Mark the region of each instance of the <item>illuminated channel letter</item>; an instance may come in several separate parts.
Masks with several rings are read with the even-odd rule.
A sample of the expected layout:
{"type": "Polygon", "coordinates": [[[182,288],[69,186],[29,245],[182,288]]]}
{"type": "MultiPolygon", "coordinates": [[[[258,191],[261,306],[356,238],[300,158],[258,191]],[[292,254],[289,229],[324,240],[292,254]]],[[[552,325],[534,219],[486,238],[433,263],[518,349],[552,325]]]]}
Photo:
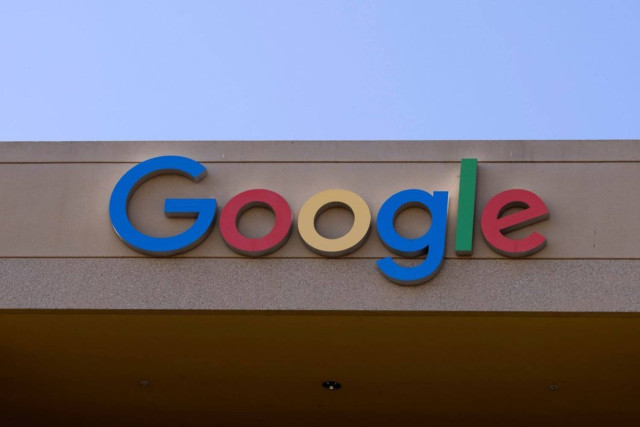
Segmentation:
{"type": "Polygon", "coordinates": [[[455,250],[457,255],[472,255],[473,247],[473,235],[474,225],[477,171],[477,159],[462,159],[460,167],[460,178],[458,204],[455,250]]]}
{"type": "Polygon", "coordinates": [[[432,195],[422,190],[410,189],[396,193],[384,202],[377,216],[377,230],[382,241],[389,250],[399,255],[407,257],[414,257],[426,253],[426,259],[420,264],[413,267],[400,266],[390,257],[378,260],[377,264],[382,274],[389,280],[401,285],[415,285],[423,283],[434,277],[440,269],[444,257],[448,204],[448,192],[437,191],[432,195]],[[398,215],[404,210],[411,207],[420,207],[426,209],[431,215],[431,225],[429,229],[423,236],[413,239],[402,237],[395,229],[394,222],[398,215]]]}
{"type": "Polygon", "coordinates": [[[109,206],[109,213],[114,230],[126,245],[139,252],[155,256],[168,256],[185,252],[199,245],[208,235],[213,228],[216,211],[216,199],[165,199],[165,213],[167,217],[196,217],[194,224],[187,230],[177,235],[169,237],[155,237],[144,234],[134,228],[128,217],[127,208],[130,197],[141,184],[155,176],[167,174],[175,174],[184,176],[198,182],[207,175],[206,167],[191,159],[178,156],[163,156],[147,160],[131,168],[117,183],[112,193],[109,206]]]}
{"type": "Polygon", "coordinates": [[[220,216],[220,230],[223,239],[230,249],[240,254],[250,256],[260,256],[269,254],[280,248],[289,239],[292,229],[292,212],[290,206],[284,198],[273,191],[262,189],[253,189],[241,193],[233,197],[225,206],[220,216]],[[271,231],[265,236],[258,238],[249,238],[241,234],[237,227],[241,214],[254,207],[264,207],[269,209],[275,214],[275,224],[271,231]]]}
{"type": "Polygon", "coordinates": [[[540,251],[546,244],[546,238],[535,231],[523,239],[515,239],[507,238],[504,234],[541,221],[549,217],[548,209],[542,200],[535,194],[529,191],[520,189],[513,189],[499,193],[490,200],[482,213],[481,222],[482,233],[487,244],[497,253],[510,257],[524,257],[540,251]],[[515,213],[502,216],[507,210],[516,207],[525,208],[515,213]]]}
{"type": "Polygon", "coordinates": [[[371,225],[371,215],[368,205],[360,196],[350,191],[339,189],[332,189],[319,192],[308,199],[302,207],[298,219],[298,227],[299,233],[307,247],[314,252],[329,257],[338,257],[355,251],[364,243],[370,231],[371,225]],[[349,232],[341,237],[332,239],[321,236],[317,231],[315,224],[320,214],[333,207],[343,207],[348,209],[353,213],[354,219],[353,225],[349,232]]]}

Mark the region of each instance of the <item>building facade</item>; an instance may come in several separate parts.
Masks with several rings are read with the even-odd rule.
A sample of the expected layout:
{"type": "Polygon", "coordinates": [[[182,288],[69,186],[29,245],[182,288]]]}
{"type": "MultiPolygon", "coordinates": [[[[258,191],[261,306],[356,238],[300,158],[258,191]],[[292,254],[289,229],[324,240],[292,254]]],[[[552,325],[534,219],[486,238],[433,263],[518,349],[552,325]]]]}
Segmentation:
{"type": "MultiPolygon", "coordinates": [[[[187,141],[183,142],[45,142],[0,144],[0,323],[3,346],[0,377],[6,422],[189,425],[390,425],[542,425],[635,425],[640,416],[640,214],[640,143],[633,141],[187,141]],[[208,173],[197,182],[168,167],[141,180],[123,209],[133,228],[144,236],[169,238],[187,232],[198,219],[165,215],[165,199],[216,200],[214,227],[174,254],[139,251],[113,221],[114,188],[138,165],[161,156],[180,156],[201,165],[208,173]],[[511,242],[523,242],[534,233],[545,241],[531,250],[502,251],[490,235],[490,206],[511,189],[536,195],[548,213],[493,232],[511,242]],[[267,250],[245,253],[223,233],[234,230],[255,243],[279,225],[279,213],[264,203],[242,203],[228,224],[221,223],[239,194],[255,189],[267,189],[282,197],[290,209],[291,229],[267,250]],[[301,218],[311,197],[327,190],[347,190],[366,204],[362,209],[338,202],[315,206],[307,226],[332,243],[352,232],[369,212],[370,230],[329,256],[305,234],[301,218]],[[446,198],[444,211],[408,199],[408,209],[391,210],[384,219],[385,203],[409,189],[446,198]],[[385,259],[402,273],[434,261],[434,267],[416,281],[403,283],[380,266],[385,259]],[[474,160],[473,206],[462,206],[463,159],[474,160]],[[384,221],[407,243],[431,236],[417,251],[395,247],[380,229],[384,221]],[[457,251],[463,226],[467,228],[471,251],[457,251]]],[[[523,214],[533,203],[505,203],[493,220],[523,214]]]]}

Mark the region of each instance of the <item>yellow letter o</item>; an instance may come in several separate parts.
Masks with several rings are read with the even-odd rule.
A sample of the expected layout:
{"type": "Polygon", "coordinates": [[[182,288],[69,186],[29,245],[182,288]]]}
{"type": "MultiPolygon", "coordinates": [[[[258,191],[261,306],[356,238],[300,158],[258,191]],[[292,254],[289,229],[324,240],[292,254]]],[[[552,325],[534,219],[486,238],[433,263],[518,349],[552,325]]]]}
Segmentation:
{"type": "Polygon", "coordinates": [[[338,257],[355,251],[364,243],[370,231],[371,225],[371,212],[365,201],[358,195],[348,190],[336,189],[321,191],[309,198],[302,207],[298,219],[298,228],[300,236],[307,247],[314,252],[329,257],[338,257]],[[344,236],[332,239],[321,236],[316,229],[316,221],[320,214],[333,207],[343,207],[349,209],[353,213],[354,221],[352,228],[344,236]]]}

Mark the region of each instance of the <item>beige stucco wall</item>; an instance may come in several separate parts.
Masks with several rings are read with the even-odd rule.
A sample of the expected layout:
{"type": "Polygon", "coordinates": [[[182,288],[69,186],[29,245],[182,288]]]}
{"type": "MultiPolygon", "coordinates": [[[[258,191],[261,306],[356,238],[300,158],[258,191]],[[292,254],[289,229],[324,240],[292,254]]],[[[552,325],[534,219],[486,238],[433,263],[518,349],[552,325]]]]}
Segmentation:
{"type": "MultiPolygon", "coordinates": [[[[633,141],[520,141],[286,142],[88,142],[0,143],[0,308],[203,309],[541,311],[640,311],[640,214],[640,143],[633,141]],[[243,258],[226,248],[217,228],[201,246],[175,259],[149,259],[125,247],[112,230],[107,211],[110,194],[117,180],[136,163],[158,155],[183,155],[204,163],[210,174],[198,185],[182,177],[162,176],[149,181],[136,192],[129,207],[133,223],[148,234],[169,235],[185,229],[193,220],[164,218],[163,202],[166,197],[216,197],[220,209],[233,195],[250,188],[267,188],[278,192],[288,200],[296,216],[307,197],[327,188],[345,188],[362,195],[375,216],[384,200],[397,191],[409,188],[450,191],[447,259],[435,280],[409,289],[387,281],[377,271],[375,260],[390,255],[374,231],[361,249],[341,260],[325,260],[306,249],[296,231],[284,248],[264,259],[243,258]],[[516,233],[539,231],[548,238],[548,247],[529,259],[511,260],[491,252],[479,233],[480,210],[494,194],[510,188],[527,188],[542,197],[550,211],[550,219],[516,233]],[[478,157],[478,196],[474,256],[460,259],[453,252],[460,158],[478,157]]],[[[398,228],[412,236],[426,230],[425,214],[416,208],[399,217],[398,228]]],[[[267,231],[270,218],[265,211],[254,210],[243,218],[241,229],[252,234],[267,231]]],[[[349,215],[339,211],[324,216],[319,227],[327,231],[348,229],[349,215]]]]}

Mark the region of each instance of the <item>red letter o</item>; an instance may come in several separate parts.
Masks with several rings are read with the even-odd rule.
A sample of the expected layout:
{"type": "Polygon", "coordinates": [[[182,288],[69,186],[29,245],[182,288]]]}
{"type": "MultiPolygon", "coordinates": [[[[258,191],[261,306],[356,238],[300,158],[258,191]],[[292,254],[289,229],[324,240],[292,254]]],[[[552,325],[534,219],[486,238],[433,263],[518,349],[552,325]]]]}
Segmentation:
{"type": "Polygon", "coordinates": [[[239,254],[250,256],[261,256],[269,254],[280,248],[289,238],[292,228],[292,212],[290,206],[284,198],[273,191],[262,189],[253,189],[241,193],[233,197],[225,206],[220,217],[220,229],[222,237],[229,248],[239,254]],[[249,238],[241,234],[237,227],[238,221],[242,214],[252,207],[265,207],[273,211],[275,218],[274,228],[266,235],[259,238],[249,238]]]}

